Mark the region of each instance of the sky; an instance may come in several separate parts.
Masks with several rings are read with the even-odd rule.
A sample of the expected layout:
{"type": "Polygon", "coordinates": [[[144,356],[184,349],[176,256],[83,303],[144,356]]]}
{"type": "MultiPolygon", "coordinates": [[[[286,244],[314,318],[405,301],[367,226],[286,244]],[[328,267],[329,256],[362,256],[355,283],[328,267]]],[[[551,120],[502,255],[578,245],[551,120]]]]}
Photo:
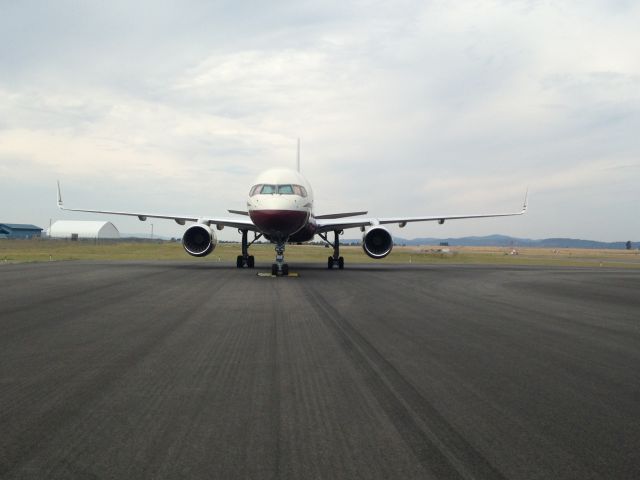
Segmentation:
{"type": "MultiPolygon", "coordinates": [[[[297,137],[301,139],[302,171],[314,187],[316,214],[368,209],[370,216],[429,215],[518,211],[529,187],[529,212],[521,217],[414,224],[392,232],[404,238],[504,234],[528,238],[569,237],[608,241],[640,240],[640,28],[640,2],[618,0],[546,1],[271,1],[122,1],[0,1],[0,222],[32,223],[46,228],[51,220],[109,219],[123,232],[150,232],[150,222],[59,211],[55,206],[56,180],[60,179],[66,206],[197,216],[228,216],[226,209],[243,209],[254,178],[263,170],[278,166],[295,167],[297,137]]],[[[170,221],[153,220],[155,234],[180,237],[184,228],[170,221]]],[[[239,239],[237,232],[225,229],[221,239],[239,239]]]]}

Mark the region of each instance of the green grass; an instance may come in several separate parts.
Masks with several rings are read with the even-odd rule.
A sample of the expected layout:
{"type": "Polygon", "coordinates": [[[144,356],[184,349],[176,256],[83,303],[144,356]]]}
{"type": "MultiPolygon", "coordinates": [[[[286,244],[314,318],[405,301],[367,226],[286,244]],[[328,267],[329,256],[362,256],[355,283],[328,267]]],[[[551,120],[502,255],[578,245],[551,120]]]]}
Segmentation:
{"type": "MultiPolygon", "coordinates": [[[[640,255],[635,251],[525,249],[521,249],[518,255],[509,255],[509,248],[460,248],[452,247],[448,253],[438,252],[436,248],[422,247],[396,247],[386,259],[374,260],[366,256],[359,246],[345,246],[340,249],[346,263],[433,264],[478,264],[613,267],[640,268],[640,255]]],[[[220,243],[209,256],[202,258],[192,257],[185,253],[180,243],[166,242],[118,242],[98,243],[87,241],[77,242],[41,239],[33,240],[4,240],[0,241],[0,265],[6,263],[83,260],[109,261],[148,260],[210,262],[234,262],[240,251],[239,244],[220,243]]],[[[293,245],[286,248],[286,258],[289,263],[314,262],[324,265],[332,249],[314,245],[293,245]]],[[[268,264],[274,260],[274,249],[272,245],[258,244],[251,247],[250,251],[256,258],[256,262],[268,264]]]]}

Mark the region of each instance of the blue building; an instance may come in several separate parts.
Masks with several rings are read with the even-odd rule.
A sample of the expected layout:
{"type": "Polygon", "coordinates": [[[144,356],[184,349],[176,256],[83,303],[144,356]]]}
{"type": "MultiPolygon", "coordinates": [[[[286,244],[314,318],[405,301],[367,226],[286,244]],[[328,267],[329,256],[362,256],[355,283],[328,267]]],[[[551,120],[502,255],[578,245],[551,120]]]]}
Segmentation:
{"type": "Polygon", "coordinates": [[[0,223],[0,239],[6,238],[9,239],[27,239],[35,237],[40,237],[43,229],[34,225],[24,224],[20,224],[0,223]]]}

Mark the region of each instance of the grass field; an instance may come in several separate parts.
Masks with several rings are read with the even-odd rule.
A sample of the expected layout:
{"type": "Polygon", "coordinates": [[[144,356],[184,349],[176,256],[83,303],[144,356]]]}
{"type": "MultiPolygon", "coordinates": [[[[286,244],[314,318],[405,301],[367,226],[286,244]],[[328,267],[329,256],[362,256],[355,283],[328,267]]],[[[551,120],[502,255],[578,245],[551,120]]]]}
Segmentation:
{"type": "MultiPolygon", "coordinates": [[[[531,265],[586,266],[640,268],[640,252],[636,250],[544,249],[517,248],[517,255],[512,253],[511,247],[450,247],[444,252],[438,247],[396,247],[388,257],[382,260],[373,260],[366,256],[359,246],[343,246],[341,251],[346,263],[441,264],[486,264],[531,265]]],[[[85,260],[164,260],[210,262],[234,262],[240,251],[240,245],[229,243],[219,244],[209,256],[204,258],[194,258],[185,253],[180,243],[170,242],[120,242],[98,243],[87,241],[77,242],[39,239],[31,240],[4,240],[0,241],[0,265],[8,263],[85,260]]],[[[316,262],[324,264],[332,249],[316,245],[293,245],[286,248],[286,259],[288,263],[303,262],[316,262]]],[[[274,249],[272,245],[258,244],[251,247],[250,251],[256,258],[257,263],[270,264],[274,258],[274,249]]]]}

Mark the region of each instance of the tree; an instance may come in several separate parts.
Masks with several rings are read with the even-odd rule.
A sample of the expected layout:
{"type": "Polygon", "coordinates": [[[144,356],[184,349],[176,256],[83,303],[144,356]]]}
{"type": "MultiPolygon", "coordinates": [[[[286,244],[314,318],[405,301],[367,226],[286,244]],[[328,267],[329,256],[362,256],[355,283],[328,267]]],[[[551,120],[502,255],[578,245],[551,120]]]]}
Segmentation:
{"type": "Polygon", "coordinates": [[[627,250],[631,250],[632,247],[631,242],[632,241],[627,241],[626,244],[626,248],[627,250]]]}

